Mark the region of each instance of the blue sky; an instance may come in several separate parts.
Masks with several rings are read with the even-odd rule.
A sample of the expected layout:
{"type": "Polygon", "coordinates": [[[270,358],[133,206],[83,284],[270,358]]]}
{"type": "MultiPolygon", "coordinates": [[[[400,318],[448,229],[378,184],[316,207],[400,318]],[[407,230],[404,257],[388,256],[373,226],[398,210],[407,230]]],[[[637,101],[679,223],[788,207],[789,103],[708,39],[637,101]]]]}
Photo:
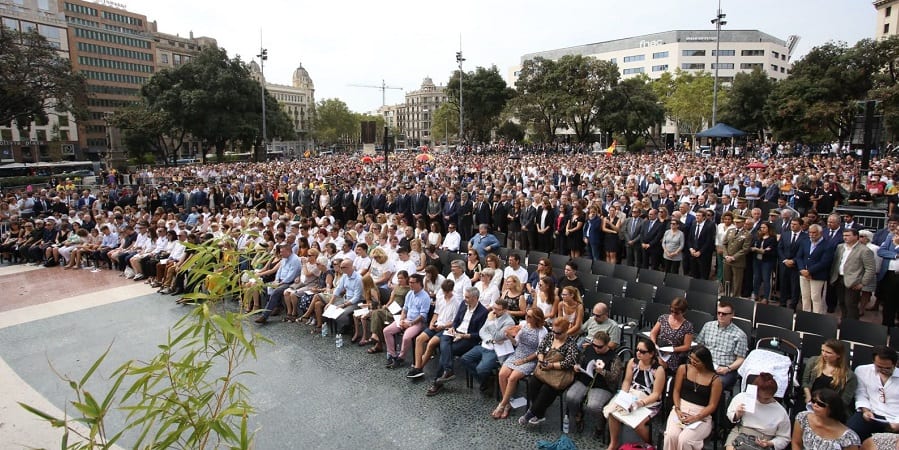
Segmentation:
{"type": "MultiPolygon", "coordinates": [[[[427,2],[407,0],[357,1],[256,0],[252,2],[228,0],[131,0],[126,3],[129,11],[145,14],[149,20],[157,20],[160,31],[185,36],[190,32],[215,38],[231,55],[238,54],[246,61],[260,52],[260,36],[270,55],[265,70],[268,81],[289,85],[294,70],[300,62],[309,72],[316,86],[316,99],[339,97],[355,112],[372,111],[381,105],[381,90],[353,87],[349,84],[380,85],[383,78],[388,85],[416,90],[424,77],[431,76],[437,84],[444,84],[456,66],[455,53],[462,42],[466,71],[478,66],[496,65],[503,76],[526,53],[675,29],[709,29],[718,5],[717,0],[558,0],[554,1],[520,0],[513,2],[478,0],[427,2]]],[[[875,10],[870,0],[722,0],[728,29],[757,29],[785,40],[792,33],[802,37],[793,57],[794,61],[813,47],[834,39],[852,44],[875,34],[875,10]]],[[[402,102],[404,90],[387,90],[387,104],[402,102]]]]}

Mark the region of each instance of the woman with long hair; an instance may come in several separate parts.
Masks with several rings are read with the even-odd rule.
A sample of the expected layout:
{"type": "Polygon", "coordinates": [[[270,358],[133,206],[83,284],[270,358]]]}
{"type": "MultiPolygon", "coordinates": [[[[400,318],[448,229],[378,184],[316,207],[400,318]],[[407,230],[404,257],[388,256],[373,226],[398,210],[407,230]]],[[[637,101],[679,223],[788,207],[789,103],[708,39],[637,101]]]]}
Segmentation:
{"type": "Polygon", "coordinates": [[[712,415],[717,408],[723,389],[721,381],[716,372],[711,353],[705,346],[700,345],[692,350],[688,357],[688,363],[677,368],[672,395],[674,407],[669,416],[664,436],[664,448],[679,450],[702,450],[705,439],[713,432],[712,415]]]}
{"type": "Polygon", "coordinates": [[[757,235],[752,242],[749,251],[752,256],[753,274],[753,292],[760,303],[766,304],[770,298],[772,273],[777,257],[777,239],[773,234],[770,222],[762,222],[759,226],[757,235]]]}
{"type": "Polygon", "coordinates": [[[861,443],[857,433],[845,425],[847,418],[846,408],[839,394],[832,390],[824,388],[813,392],[811,398],[811,411],[803,411],[798,413],[794,422],[792,437],[792,450],[815,449],[829,449],[858,450],[861,443]]]}
{"type": "Polygon", "coordinates": [[[511,337],[515,350],[513,354],[508,357],[499,372],[499,388],[502,393],[502,398],[491,415],[495,419],[506,419],[511,411],[510,401],[516,390],[519,380],[533,373],[537,363],[537,347],[547,334],[544,324],[543,312],[539,308],[533,307],[526,312],[525,320],[517,334],[511,337]]]}
{"type": "MultiPolygon", "coordinates": [[[[660,365],[656,345],[650,340],[641,337],[635,346],[635,356],[627,363],[620,389],[623,393],[629,393],[638,398],[634,406],[649,408],[650,414],[634,430],[643,442],[651,442],[651,437],[647,423],[658,414],[665,387],[666,378],[665,369],[660,365]]],[[[612,412],[621,406],[607,407],[603,412],[608,421],[610,440],[607,450],[618,450],[619,444],[619,434],[621,427],[621,423],[612,412]]]]}
{"type": "Polygon", "coordinates": [[[812,398],[812,393],[817,390],[826,388],[834,391],[839,394],[844,405],[848,407],[853,404],[858,380],[849,366],[848,357],[848,350],[845,344],[841,341],[831,338],[822,343],[820,356],[812,356],[806,363],[801,382],[805,402],[809,403],[812,398]]]}
{"type": "Polygon", "coordinates": [[[555,284],[552,277],[548,276],[543,276],[540,280],[533,296],[533,305],[541,309],[547,322],[551,322],[556,316],[558,308],[558,299],[556,295],[555,284]]]}

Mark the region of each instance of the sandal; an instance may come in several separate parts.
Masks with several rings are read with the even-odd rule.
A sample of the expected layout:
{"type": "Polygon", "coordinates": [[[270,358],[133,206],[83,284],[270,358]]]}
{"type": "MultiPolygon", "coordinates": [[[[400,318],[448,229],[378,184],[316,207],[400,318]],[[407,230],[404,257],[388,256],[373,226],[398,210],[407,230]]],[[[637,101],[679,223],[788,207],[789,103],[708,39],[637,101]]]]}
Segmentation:
{"type": "Polygon", "coordinates": [[[509,415],[512,409],[512,408],[511,404],[506,404],[499,418],[504,419],[508,418],[509,415]]]}
{"type": "Polygon", "coordinates": [[[351,338],[351,342],[354,343],[360,342],[361,336],[354,336],[351,338]]]}
{"type": "Polygon", "coordinates": [[[501,417],[504,410],[504,406],[500,404],[501,405],[497,405],[491,414],[492,419],[498,419],[501,417]]]}
{"type": "Polygon", "coordinates": [[[366,346],[372,343],[371,342],[371,341],[367,339],[363,339],[358,342],[358,344],[361,348],[362,347],[366,346]]]}
{"type": "Polygon", "coordinates": [[[369,348],[366,352],[369,354],[375,354],[383,352],[383,349],[376,345],[376,346],[369,348]]]}

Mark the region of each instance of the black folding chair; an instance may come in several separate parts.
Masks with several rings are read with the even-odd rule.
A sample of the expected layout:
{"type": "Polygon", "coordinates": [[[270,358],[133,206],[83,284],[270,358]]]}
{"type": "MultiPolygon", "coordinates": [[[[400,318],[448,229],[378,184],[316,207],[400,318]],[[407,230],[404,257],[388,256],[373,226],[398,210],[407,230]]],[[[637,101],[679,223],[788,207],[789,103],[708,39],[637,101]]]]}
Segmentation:
{"type": "Polygon", "coordinates": [[[778,306],[765,304],[757,304],[756,307],[754,323],[757,329],[759,324],[767,324],[783,328],[789,330],[793,330],[793,311],[790,309],[778,306]]]}
{"type": "Polygon", "coordinates": [[[599,280],[599,276],[588,272],[578,271],[578,277],[581,281],[586,291],[595,291],[597,284],[599,280]]]}
{"type": "Polygon", "coordinates": [[[573,259],[574,263],[576,264],[579,272],[582,273],[586,272],[587,273],[592,273],[592,264],[593,260],[588,257],[578,257],[573,259]]]}
{"type": "Polygon", "coordinates": [[[560,269],[564,269],[565,265],[571,260],[570,256],[561,254],[551,253],[549,256],[550,263],[554,269],[558,268],[560,269]]]}
{"type": "MultiPolygon", "coordinates": [[[[821,353],[821,347],[825,342],[827,338],[816,334],[809,333],[802,336],[801,354],[803,359],[807,359],[814,356],[819,356],[821,353]]],[[[846,344],[848,349],[849,345],[850,344],[846,344]]]]}
{"type": "Polygon", "coordinates": [[[686,296],[686,291],[682,289],[665,286],[657,287],[656,294],[654,300],[655,303],[661,303],[666,305],[670,305],[673,300],[678,297],[685,298],[686,296]]]}
{"type": "Polygon", "coordinates": [[[614,277],[614,269],[615,265],[602,260],[593,260],[591,267],[591,271],[595,274],[610,277],[614,277]]]}
{"type": "Polygon", "coordinates": [[[736,297],[720,297],[718,301],[727,301],[732,304],[734,311],[734,317],[744,319],[754,323],[756,303],[755,302],[744,298],[736,297]]]}
{"type": "Polygon", "coordinates": [[[603,277],[598,280],[597,285],[597,291],[611,294],[617,296],[624,296],[624,289],[626,285],[625,281],[614,278],[608,277],[603,277]]]}
{"type": "Polygon", "coordinates": [[[652,302],[655,297],[656,286],[650,284],[634,282],[628,282],[626,286],[624,295],[627,297],[652,302]]]}
{"type": "Polygon", "coordinates": [[[640,329],[643,319],[644,310],[646,302],[633,299],[623,299],[612,302],[610,309],[610,316],[617,322],[621,328],[623,336],[630,335],[631,347],[632,349],[636,338],[636,334],[640,329]],[[635,325],[627,325],[632,322],[635,325]]]}
{"type": "Polygon", "coordinates": [[[887,343],[888,331],[886,326],[854,319],[844,318],[840,324],[840,330],[839,337],[841,340],[864,344],[869,346],[886,345],[887,343]]]}
{"type": "Polygon", "coordinates": [[[532,250],[528,252],[527,257],[527,263],[536,265],[540,259],[544,258],[548,258],[548,253],[539,251],[532,250]]]}
{"type": "Polygon", "coordinates": [[[732,322],[734,324],[743,331],[747,338],[747,342],[748,348],[753,348],[754,341],[753,340],[752,323],[750,321],[735,317],[732,322]]]}
{"type": "Polygon", "coordinates": [[[686,291],[690,289],[691,278],[689,277],[671,273],[666,275],[664,283],[666,287],[671,287],[675,288],[682,289],[686,291]]]}
{"type": "Polygon", "coordinates": [[[699,291],[688,291],[686,295],[686,300],[690,309],[707,312],[713,315],[717,310],[717,304],[718,300],[717,295],[710,294],[699,291]]]}
{"type": "Polygon", "coordinates": [[[855,370],[858,366],[873,363],[873,346],[857,343],[852,345],[850,361],[851,370],[855,370]]]}
{"type": "Polygon", "coordinates": [[[652,284],[658,287],[664,286],[665,273],[663,272],[650,269],[643,269],[638,272],[637,282],[652,284]]]}
{"type": "Polygon", "coordinates": [[[667,305],[659,303],[647,303],[643,312],[643,320],[642,329],[647,332],[652,329],[652,328],[658,320],[660,316],[670,313],[670,305],[667,305]]]}
{"type": "Polygon", "coordinates": [[[834,337],[837,335],[838,325],[836,318],[829,315],[804,311],[797,311],[795,317],[794,331],[800,332],[804,334],[814,334],[826,337],[834,337]]]}
{"type": "Polygon", "coordinates": [[[702,292],[710,294],[717,296],[719,292],[719,282],[716,280],[707,280],[692,278],[690,281],[690,285],[688,291],[695,291],[702,292]]]}
{"type": "Polygon", "coordinates": [[[621,264],[614,265],[613,274],[614,277],[620,279],[630,282],[636,282],[638,277],[638,271],[637,267],[623,265],[621,264]]]}
{"type": "Polygon", "coordinates": [[[701,330],[704,324],[715,320],[713,316],[708,312],[691,309],[688,309],[684,314],[686,320],[690,321],[693,326],[694,330],[701,330]]]}

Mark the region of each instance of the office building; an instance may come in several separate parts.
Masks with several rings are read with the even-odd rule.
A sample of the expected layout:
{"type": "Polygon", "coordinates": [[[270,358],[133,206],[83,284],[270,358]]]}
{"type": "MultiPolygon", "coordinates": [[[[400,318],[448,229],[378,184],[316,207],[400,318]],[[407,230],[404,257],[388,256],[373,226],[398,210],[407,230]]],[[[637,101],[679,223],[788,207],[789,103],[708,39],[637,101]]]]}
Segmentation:
{"type": "Polygon", "coordinates": [[[314,84],[307,70],[300,63],[294,72],[291,85],[285,85],[267,82],[260,67],[255,61],[251,61],[249,65],[252,76],[258,81],[264,82],[266,89],[278,102],[282,110],[287,114],[294,126],[297,136],[297,141],[281,141],[275,140],[269,135],[270,143],[266,153],[281,156],[296,157],[313,150],[313,143],[311,137],[312,122],[315,109],[314,84]]]}
{"type": "Polygon", "coordinates": [[[395,120],[396,126],[399,136],[397,136],[397,146],[419,147],[423,145],[432,146],[431,131],[432,126],[443,126],[432,122],[433,114],[441,104],[447,101],[444,85],[435,85],[430,77],[426,77],[418,90],[410,91],[405,94],[405,103],[395,108],[395,119],[386,116],[391,110],[387,108],[382,108],[389,127],[391,121],[395,120]]]}
{"type": "Polygon", "coordinates": [[[879,39],[883,39],[897,34],[897,30],[899,30],[899,10],[896,9],[899,7],[899,0],[876,0],[873,3],[877,11],[877,15],[875,33],[875,38],[879,39]]]}

